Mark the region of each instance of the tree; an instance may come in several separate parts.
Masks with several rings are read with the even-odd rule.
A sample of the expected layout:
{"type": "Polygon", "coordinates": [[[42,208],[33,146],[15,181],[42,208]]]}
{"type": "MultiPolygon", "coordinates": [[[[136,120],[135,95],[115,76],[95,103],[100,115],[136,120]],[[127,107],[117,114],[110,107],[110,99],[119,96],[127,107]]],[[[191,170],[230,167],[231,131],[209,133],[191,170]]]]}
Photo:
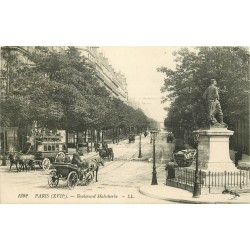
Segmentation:
{"type": "Polygon", "coordinates": [[[179,131],[183,131],[184,127],[191,124],[193,128],[198,128],[206,125],[204,123],[206,117],[203,104],[202,95],[207,86],[210,79],[214,78],[217,80],[219,88],[225,90],[220,95],[220,100],[224,115],[225,122],[230,126],[239,119],[249,121],[249,82],[248,75],[250,55],[248,50],[242,47],[199,47],[192,51],[184,48],[175,53],[176,70],[172,70],[165,67],[158,68],[158,71],[167,74],[162,89],[162,93],[166,93],[165,100],[172,100],[171,106],[167,109],[168,113],[165,124],[173,126],[179,131]]]}

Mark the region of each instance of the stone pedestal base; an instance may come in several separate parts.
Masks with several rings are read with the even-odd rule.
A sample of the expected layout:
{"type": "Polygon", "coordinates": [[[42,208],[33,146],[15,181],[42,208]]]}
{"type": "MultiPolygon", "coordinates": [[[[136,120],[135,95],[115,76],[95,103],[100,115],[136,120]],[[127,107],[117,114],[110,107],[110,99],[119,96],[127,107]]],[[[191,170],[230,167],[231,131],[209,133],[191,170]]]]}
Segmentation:
{"type": "Polygon", "coordinates": [[[230,158],[229,151],[229,138],[234,132],[225,128],[213,128],[206,130],[198,130],[194,133],[199,134],[198,157],[198,163],[199,169],[206,171],[216,172],[233,171],[238,171],[234,164],[230,158]]]}

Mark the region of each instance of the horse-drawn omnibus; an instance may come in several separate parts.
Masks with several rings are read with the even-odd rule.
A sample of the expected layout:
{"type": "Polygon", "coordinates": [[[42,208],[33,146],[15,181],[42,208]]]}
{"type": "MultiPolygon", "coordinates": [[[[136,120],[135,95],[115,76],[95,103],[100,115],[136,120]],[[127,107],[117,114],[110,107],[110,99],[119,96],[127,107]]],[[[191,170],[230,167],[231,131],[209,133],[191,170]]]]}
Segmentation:
{"type": "Polygon", "coordinates": [[[17,170],[22,168],[27,170],[28,169],[34,169],[37,164],[41,168],[45,170],[50,168],[51,163],[55,162],[58,157],[64,158],[67,150],[66,145],[61,141],[61,136],[53,135],[48,135],[41,138],[32,138],[31,140],[27,141],[22,151],[14,153],[14,157],[17,170]]]}

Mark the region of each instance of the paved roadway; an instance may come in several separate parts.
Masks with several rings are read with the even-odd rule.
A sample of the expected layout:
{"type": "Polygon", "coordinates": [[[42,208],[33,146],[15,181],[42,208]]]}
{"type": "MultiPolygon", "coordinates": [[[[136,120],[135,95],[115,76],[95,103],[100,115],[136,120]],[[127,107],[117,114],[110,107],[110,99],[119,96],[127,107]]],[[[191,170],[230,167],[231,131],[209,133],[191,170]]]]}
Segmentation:
{"type": "MultiPolygon", "coordinates": [[[[60,180],[58,187],[53,189],[48,186],[47,181],[49,170],[45,171],[41,170],[25,172],[16,172],[13,167],[13,171],[9,172],[7,167],[0,167],[1,199],[3,203],[100,203],[171,203],[166,201],[154,199],[143,195],[138,192],[140,186],[151,184],[152,172],[152,161],[145,160],[145,158],[152,158],[152,145],[148,136],[146,139],[143,135],[142,140],[142,160],[138,160],[138,155],[139,139],[137,136],[135,143],[129,144],[127,140],[119,143],[118,145],[110,145],[114,151],[115,157],[113,163],[105,159],[105,165],[100,167],[98,175],[98,182],[92,182],[89,186],[77,185],[74,190],[68,190],[66,182],[60,180]]],[[[165,138],[163,141],[159,135],[156,145],[156,160],[158,184],[164,183],[166,174],[163,164],[160,164],[162,158],[168,158],[173,148],[173,144],[167,144],[165,138]]]]}

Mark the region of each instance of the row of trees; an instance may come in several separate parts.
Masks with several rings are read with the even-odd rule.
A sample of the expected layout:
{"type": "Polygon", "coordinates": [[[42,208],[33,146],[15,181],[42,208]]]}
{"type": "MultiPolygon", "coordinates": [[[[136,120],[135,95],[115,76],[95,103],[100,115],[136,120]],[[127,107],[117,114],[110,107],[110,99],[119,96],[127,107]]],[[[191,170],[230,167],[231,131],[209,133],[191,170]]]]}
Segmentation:
{"type": "Polygon", "coordinates": [[[140,109],[134,109],[120,100],[111,96],[107,89],[100,83],[100,79],[93,65],[74,47],[70,47],[63,53],[52,51],[45,47],[35,47],[34,51],[24,56],[28,59],[28,63],[15,54],[11,53],[11,47],[8,49],[2,49],[2,60],[6,61],[8,66],[2,70],[2,75],[9,79],[10,90],[1,101],[0,121],[8,126],[28,126],[35,120],[38,128],[46,128],[50,130],[54,130],[58,129],[65,130],[82,131],[88,129],[107,129],[122,126],[130,127],[145,128],[151,124],[155,126],[140,109]]]}
{"type": "Polygon", "coordinates": [[[202,95],[208,86],[209,81],[213,78],[217,80],[219,89],[224,90],[220,94],[220,100],[224,115],[224,120],[231,128],[238,120],[249,123],[249,93],[250,67],[249,69],[250,56],[249,51],[243,47],[198,47],[194,49],[181,48],[175,55],[176,69],[174,70],[164,67],[159,68],[158,71],[167,74],[161,91],[165,94],[165,101],[170,100],[172,101],[170,106],[167,110],[167,117],[164,125],[170,129],[174,128],[178,136],[183,136],[184,129],[188,127],[193,129],[197,129],[203,127],[206,120],[204,102],[202,99],[202,95]]]}

